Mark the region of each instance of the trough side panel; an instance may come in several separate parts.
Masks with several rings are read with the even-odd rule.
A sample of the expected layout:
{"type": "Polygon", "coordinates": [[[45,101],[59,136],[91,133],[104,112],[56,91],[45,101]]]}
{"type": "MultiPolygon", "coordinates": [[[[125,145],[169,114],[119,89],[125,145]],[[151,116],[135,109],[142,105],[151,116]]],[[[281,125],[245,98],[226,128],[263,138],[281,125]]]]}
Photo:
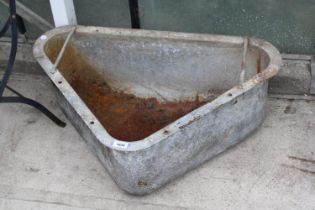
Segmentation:
{"type": "Polygon", "coordinates": [[[62,110],[85,142],[90,150],[98,159],[105,168],[114,181],[115,179],[116,178],[111,175],[117,175],[117,171],[116,173],[115,168],[116,167],[111,164],[112,158],[112,150],[101,143],[94,134],[85,123],[83,119],[78,114],[76,111],[67,100],[59,90],[56,86],[54,87],[58,90],[56,92],[57,100],[62,110]]]}
{"type": "Polygon", "coordinates": [[[114,150],[103,145],[96,137],[62,94],[57,89],[57,98],[63,110],[74,126],[83,138],[92,152],[97,156],[100,161],[120,188],[131,194],[135,194],[140,195],[147,194],[159,188],[170,181],[180,176],[222,152],[228,148],[238,143],[258,127],[263,121],[265,117],[265,113],[267,96],[267,81],[259,84],[244,94],[234,99],[231,103],[225,104],[204,116],[184,126],[180,127],[179,131],[146,149],[131,152],[114,150]]]}
{"type": "MultiPolygon", "coordinates": [[[[225,43],[217,43],[201,41],[184,41],[161,38],[130,37],[126,36],[95,35],[77,34],[74,41],[74,44],[82,56],[87,59],[110,86],[116,90],[134,94],[140,97],[154,97],[162,101],[185,100],[193,100],[197,96],[206,95],[210,92],[221,93],[231,88],[240,82],[235,78],[240,78],[240,73],[242,58],[242,46],[225,43]]],[[[257,56],[259,49],[254,48],[248,51],[246,62],[245,81],[256,74],[257,56]]]]}
{"type": "Polygon", "coordinates": [[[231,102],[222,106],[202,117],[196,119],[185,126],[183,126],[174,134],[145,150],[130,152],[112,151],[112,160],[111,165],[115,170],[110,169],[108,170],[117,174],[112,174],[120,188],[132,194],[143,195],[151,192],[172,180],[178,177],[224,151],[228,148],[238,143],[255,130],[263,122],[266,112],[267,90],[267,81],[257,85],[243,95],[241,95],[231,102]]]}

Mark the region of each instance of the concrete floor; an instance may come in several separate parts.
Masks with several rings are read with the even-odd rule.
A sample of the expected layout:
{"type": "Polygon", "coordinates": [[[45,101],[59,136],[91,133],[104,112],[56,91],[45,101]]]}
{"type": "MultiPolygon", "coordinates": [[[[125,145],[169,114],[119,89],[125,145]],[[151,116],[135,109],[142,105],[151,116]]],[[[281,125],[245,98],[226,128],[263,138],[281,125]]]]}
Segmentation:
{"type": "MultiPolygon", "coordinates": [[[[83,141],[69,122],[65,129],[59,128],[37,111],[24,105],[0,104],[0,210],[9,210],[52,209],[56,210],[93,209],[239,209],[299,209],[315,210],[315,101],[277,99],[270,96],[269,104],[268,117],[260,129],[240,144],[149,196],[141,197],[136,197],[128,195],[119,190],[93,154],[91,154],[83,141]]],[[[14,75],[10,84],[26,95],[44,103],[59,116],[65,119],[57,105],[49,82],[46,77],[35,75],[14,75]]]]}

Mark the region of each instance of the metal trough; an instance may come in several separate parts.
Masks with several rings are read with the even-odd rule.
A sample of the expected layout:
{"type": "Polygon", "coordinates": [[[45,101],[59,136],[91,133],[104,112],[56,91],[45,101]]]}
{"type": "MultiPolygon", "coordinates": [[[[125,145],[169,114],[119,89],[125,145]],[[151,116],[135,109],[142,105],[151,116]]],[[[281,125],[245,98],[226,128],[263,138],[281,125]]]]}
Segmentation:
{"type": "Polygon", "coordinates": [[[34,55],[55,86],[60,105],[70,120],[120,188],[131,194],[142,195],[149,193],[189,171],[241,141],[258,127],[264,120],[266,113],[268,79],[278,72],[281,61],[281,57],[277,49],[267,42],[253,38],[152,31],[79,26],[73,27],[68,26],[54,29],[41,36],[34,45],[34,55]],[[104,82],[117,93],[132,94],[137,98],[154,100],[155,104],[179,103],[199,100],[203,102],[196,108],[149,135],[137,141],[130,141],[114,138],[88,106],[89,93],[85,97],[80,97],[78,88],[70,85],[74,74],[81,78],[83,82],[94,81],[83,90],[98,82],[104,82]]]}

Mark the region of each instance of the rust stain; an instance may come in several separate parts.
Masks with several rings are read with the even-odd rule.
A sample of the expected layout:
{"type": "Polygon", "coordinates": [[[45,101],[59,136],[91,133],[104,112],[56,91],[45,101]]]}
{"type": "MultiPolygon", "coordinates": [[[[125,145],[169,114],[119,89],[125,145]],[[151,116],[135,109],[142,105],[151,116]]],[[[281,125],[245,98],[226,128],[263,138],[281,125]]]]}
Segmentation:
{"type": "Polygon", "coordinates": [[[148,186],[148,185],[147,181],[141,180],[138,181],[138,186],[144,187],[148,186]]]}
{"type": "Polygon", "coordinates": [[[139,98],[133,95],[114,91],[107,85],[105,83],[101,84],[93,84],[81,77],[78,76],[73,78],[70,84],[92,111],[110,134],[117,139],[128,141],[134,141],[142,139],[161,129],[182,116],[204,104],[204,103],[197,100],[195,101],[160,103],[154,98],[145,99],[139,98]]]}
{"type": "Polygon", "coordinates": [[[282,164],[282,166],[287,168],[294,169],[307,174],[311,175],[315,175],[315,171],[313,171],[306,169],[300,168],[293,165],[282,164]]]}
{"type": "Polygon", "coordinates": [[[188,123],[178,127],[180,128],[181,129],[182,129],[190,125],[194,122],[200,119],[202,117],[195,117],[195,118],[189,121],[188,123]]]}
{"type": "Polygon", "coordinates": [[[298,160],[302,162],[305,162],[315,164],[315,160],[312,160],[304,158],[293,156],[288,156],[289,159],[298,160]]]}
{"type": "MultiPolygon", "coordinates": [[[[139,98],[133,95],[114,91],[96,71],[89,63],[85,57],[80,54],[70,42],[66,50],[63,58],[58,68],[69,83],[98,119],[110,135],[117,139],[127,141],[135,141],[140,140],[152,134],[190,112],[205,104],[207,101],[199,101],[199,99],[192,101],[171,102],[163,103],[158,102],[156,98],[149,98],[147,99],[139,98]]],[[[51,60],[55,59],[63,42],[59,40],[57,40],[46,48],[46,52],[51,60]]],[[[165,129],[164,134],[169,133],[165,129]]]]}
{"type": "Polygon", "coordinates": [[[255,79],[258,83],[268,79],[272,76],[276,74],[272,73],[278,71],[274,68],[271,68],[267,71],[261,71],[257,77],[255,79]]]}
{"type": "Polygon", "coordinates": [[[260,53],[256,59],[256,70],[258,74],[261,73],[261,56],[260,53]]]}
{"type": "Polygon", "coordinates": [[[241,70],[244,70],[246,66],[245,62],[243,60],[241,63],[241,70]]]}

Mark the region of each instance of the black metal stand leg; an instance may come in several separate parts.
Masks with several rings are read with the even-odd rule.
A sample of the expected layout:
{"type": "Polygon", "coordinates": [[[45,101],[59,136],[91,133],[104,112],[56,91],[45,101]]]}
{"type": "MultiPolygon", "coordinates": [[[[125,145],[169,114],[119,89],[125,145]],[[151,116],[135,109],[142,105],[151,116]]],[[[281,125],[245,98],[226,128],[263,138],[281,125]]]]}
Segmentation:
{"type": "Polygon", "coordinates": [[[17,50],[18,30],[18,20],[20,20],[20,29],[23,34],[27,31],[22,23],[20,17],[16,13],[16,4],[15,0],[10,0],[10,16],[7,21],[3,27],[0,31],[0,37],[4,35],[8,30],[11,26],[11,48],[10,55],[3,77],[0,81],[0,103],[21,103],[29,105],[37,109],[43,113],[57,125],[61,127],[65,127],[67,123],[65,123],[58,118],[51,112],[45,107],[39,103],[31,99],[27,98],[7,85],[14,65],[17,50]],[[3,93],[6,88],[8,89],[18,96],[8,97],[3,96],[3,93]]]}
{"type": "Polygon", "coordinates": [[[129,0],[129,6],[131,22],[131,27],[136,29],[140,29],[141,26],[140,25],[139,8],[138,0],[129,0]]]}
{"type": "Polygon", "coordinates": [[[47,116],[50,119],[57,125],[61,127],[65,127],[66,125],[66,123],[62,121],[51,112],[45,107],[41,104],[31,99],[23,97],[1,97],[0,99],[0,103],[21,103],[26,104],[33,107],[37,109],[47,116]]]}

